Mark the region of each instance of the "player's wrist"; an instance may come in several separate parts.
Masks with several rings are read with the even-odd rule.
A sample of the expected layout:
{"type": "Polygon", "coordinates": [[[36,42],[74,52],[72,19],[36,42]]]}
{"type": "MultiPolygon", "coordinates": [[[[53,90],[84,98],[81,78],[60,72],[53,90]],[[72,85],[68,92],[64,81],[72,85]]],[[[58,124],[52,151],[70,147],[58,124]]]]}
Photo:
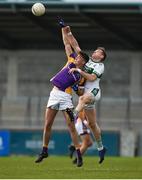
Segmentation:
{"type": "Polygon", "coordinates": [[[68,32],[67,34],[68,36],[72,35],[72,32],[68,32]]]}
{"type": "Polygon", "coordinates": [[[61,22],[60,22],[59,23],[60,27],[63,28],[67,26],[63,23],[61,22]]]}
{"type": "Polygon", "coordinates": [[[64,20],[62,18],[58,17],[58,23],[61,28],[67,27],[66,26],[64,20]]]}

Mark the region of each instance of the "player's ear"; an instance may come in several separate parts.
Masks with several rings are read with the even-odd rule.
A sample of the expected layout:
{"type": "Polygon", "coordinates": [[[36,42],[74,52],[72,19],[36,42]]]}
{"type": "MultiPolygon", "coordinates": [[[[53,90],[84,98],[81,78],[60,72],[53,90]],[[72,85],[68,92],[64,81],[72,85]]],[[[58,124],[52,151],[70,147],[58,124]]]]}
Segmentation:
{"type": "Polygon", "coordinates": [[[102,55],[100,57],[102,62],[103,58],[104,60],[104,55],[102,55]]]}
{"type": "Polygon", "coordinates": [[[85,61],[82,62],[83,66],[87,63],[85,61]]]}

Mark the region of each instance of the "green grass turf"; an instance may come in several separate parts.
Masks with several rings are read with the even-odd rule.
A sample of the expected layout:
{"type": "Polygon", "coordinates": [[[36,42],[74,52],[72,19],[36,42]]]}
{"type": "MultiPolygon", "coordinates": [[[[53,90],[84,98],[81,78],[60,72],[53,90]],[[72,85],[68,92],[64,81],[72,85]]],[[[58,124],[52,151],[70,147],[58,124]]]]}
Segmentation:
{"type": "Polygon", "coordinates": [[[116,178],[121,179],[119,178],[126,179],[124,178],[130,179],[134,178],[135,179],[142,178],[142,158],[133,158],[111,157],[107,157],[102,165],[98,165],[98,158],[93,156],[89,157],[84,157],[84,163],[83,167],[77,167],[73,165],[70,158],[66,156],[51,156],[46,159],[42,163],[38,164],[34,163],[35,157],[21,156],[12,156],[8,157],[0,157],[0,179],[89,179],[110,178],[114,179],[116,178]]]}

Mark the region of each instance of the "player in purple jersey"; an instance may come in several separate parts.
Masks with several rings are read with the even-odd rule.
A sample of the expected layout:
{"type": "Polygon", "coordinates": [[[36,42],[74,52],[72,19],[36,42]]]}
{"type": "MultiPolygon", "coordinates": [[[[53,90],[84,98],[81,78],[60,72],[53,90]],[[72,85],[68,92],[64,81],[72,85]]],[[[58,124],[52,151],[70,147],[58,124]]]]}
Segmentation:
{"type": "MultiPolygon", "coordinates": [[[[72,68],[76,68],[74,67],[82,68],[76,64],[72,62],[72,63],[69,64],[64,68],[60,71],[50,80],[54,86],[58,87],[60,90],[64,91],[69,87],[73,85],[81,79],[81,77],[80,73],[77,72],[73,73],[69,73],[69,70],[72,68]]],[[[83,55],[81,51],[79,54],[79,57],[81,54],[81,56],[83,55]]],[[[78,58],[77,56],[76,60],[78,58]]]]}
{"type": "Polygon", "coordinates": [[[66,39],[65,33],[63,29],[62,30],[62,35],[66,53],[68,58],[68,61],[65,67],[63,68],[50,80],[54,87],[53,88],[50,94],[50,96],[47,104],[47,108],[45,112],[45,121],[43,135],[43,146],[42,151],[39,155],[35,162],[40,163],[44,158],[48,157],[48,146],[50,138],[52,124],[53,124],[55,117],[58,111],[61,110],[63,113],[65,117],[73,143],[76,149],[77,161],[77,166],[79,167],[83,165],[83,162],[79,147],[81,147],[79,145],[78,136],[76,131],[74,122],[72,121],[71,120],[66,110],[68,107],[69,109],[73,108],[71,91],[70,90],[72,85],[73,85],[79,81],[81,77],[79,72],[78,74],[78,72],[69,73],[70,69],[74,67],[81,69],[82,69],[85,64],[89,59],[88,55],[81,51],[77,54],[76,58],[73,58],[73,54],[72,47],[71,47],[66,39]]]}

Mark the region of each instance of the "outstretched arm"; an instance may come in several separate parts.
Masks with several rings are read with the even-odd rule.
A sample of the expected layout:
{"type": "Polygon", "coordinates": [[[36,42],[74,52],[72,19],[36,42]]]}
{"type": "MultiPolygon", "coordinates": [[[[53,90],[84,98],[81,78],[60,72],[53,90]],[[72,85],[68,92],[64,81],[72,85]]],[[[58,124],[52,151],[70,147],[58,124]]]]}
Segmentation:
{"type": "Polygon", "coordinates": [[[58,23],[61,28],[62,33],[62,37],[65,48],[65,51],[68,58],[70,55],[73,51],[67,37],[66,26],[64,20],[60,17],[58,17],[58,23]]]}
{"type": "Polygon", "coordinates": [[[70,53],[71,55],[73,51],[67,37],[66,28],[62,28],[62,37],[65,48],[66,55],[69,56],[70,56],[70,53]]]}
{"type": "Polygon", "coordinates": [[[77,54],[81,51],[81,48],[80,48],[78,43],[71,31],[70,27],[68,26],[61,28],[66,30],[65,31],[67,39],[71,46],[77,54]]]}

